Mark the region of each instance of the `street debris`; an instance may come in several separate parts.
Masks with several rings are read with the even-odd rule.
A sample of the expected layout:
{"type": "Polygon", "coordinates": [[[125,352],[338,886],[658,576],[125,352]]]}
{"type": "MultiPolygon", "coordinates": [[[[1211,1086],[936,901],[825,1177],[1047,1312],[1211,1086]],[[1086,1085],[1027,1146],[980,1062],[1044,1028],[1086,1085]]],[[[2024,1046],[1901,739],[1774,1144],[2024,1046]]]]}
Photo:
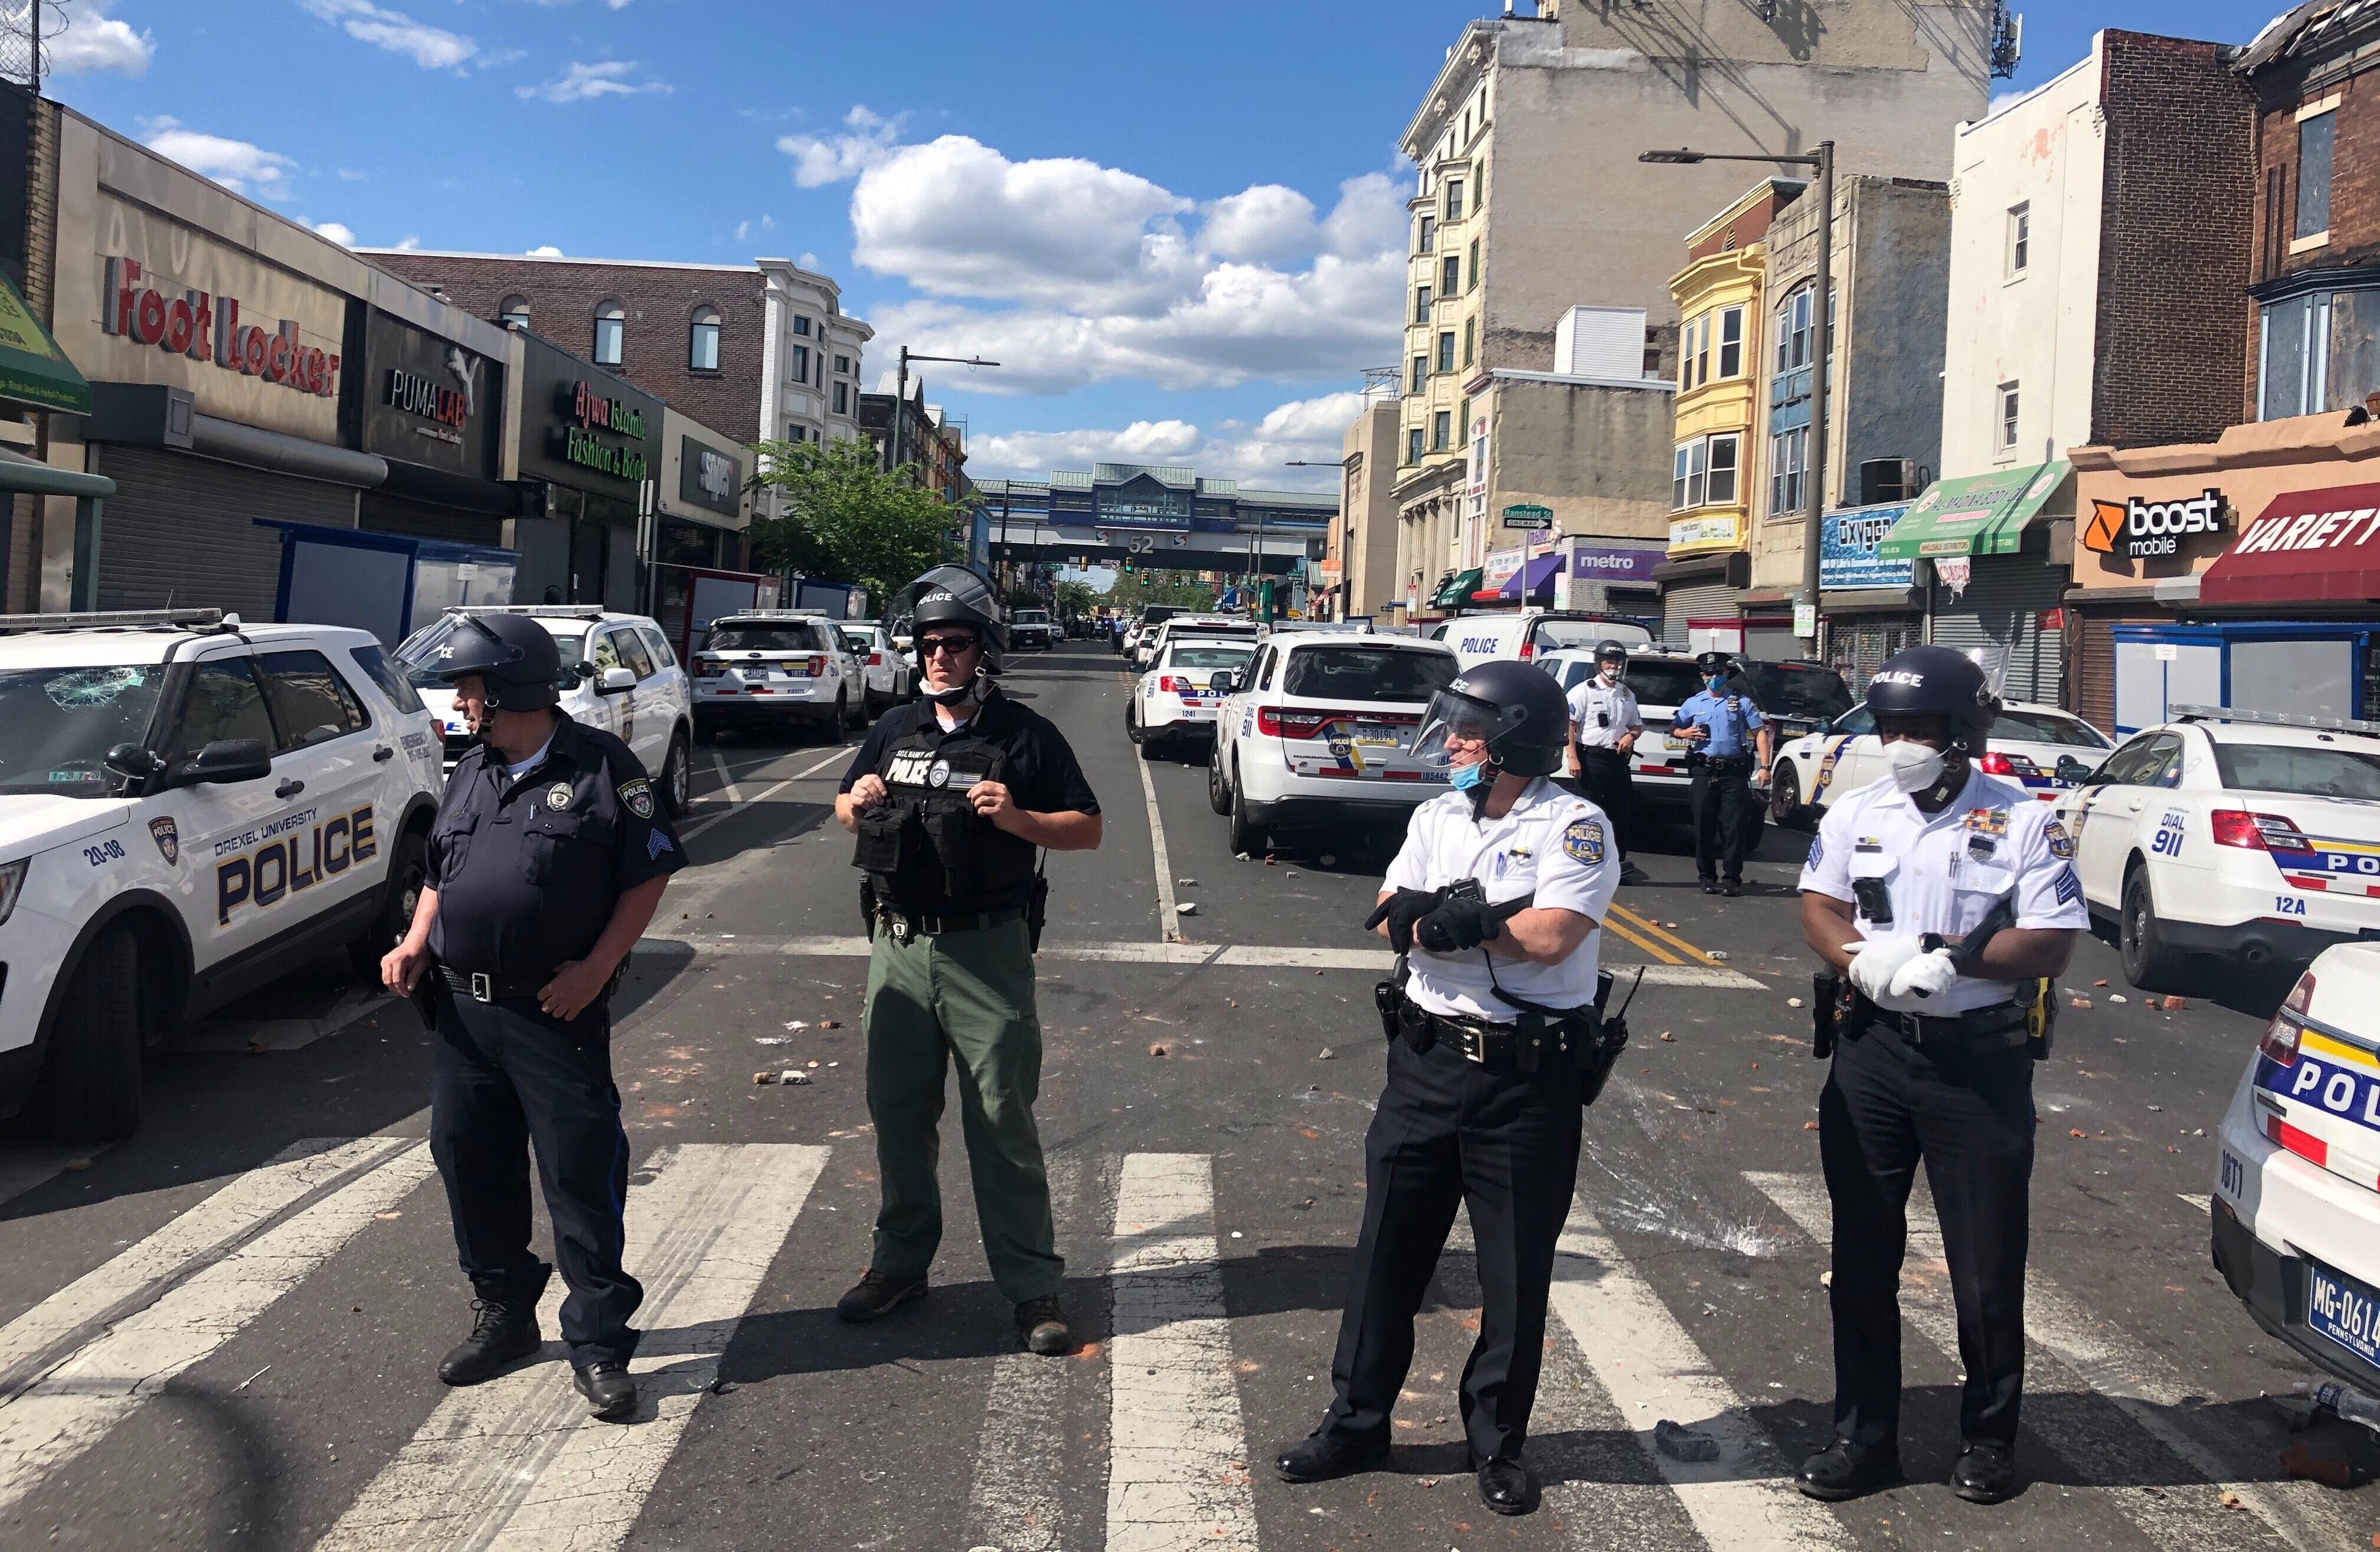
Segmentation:
{"type": "Polygon", "coordinates": [[[752,1082],[757,1085],[783,1085],[795,1086],[811,1085],[814,1081],[808,1073],[798,1069],[788,1068],[781,1072],[767,1070],[755,1073],[752,1082]]]}
{"type": "Polygon", "coordinates": [[[1819,1123],[1815,1120],[1804,1122],[1804,1131],[1815,1131],[1819,1129],[1819,1123]]]}
{"type": "Polygon", "coordinates": [[[806,1021],[795,1020],[786,1022],[783,1026],[786,1031],[796,1031],[808,1028],[809,1025],[806,1021]]]}
{"type": "Polygon", "coordinates": [[[1177,879],[1177,886],[1184,888],[1196,887],[1196,879],[1189,878],[1182,878],[1177,879]]]}
{"type": "Polygon", "coordinates": [[[1788,1008],[1800,1009],[1804,1006],[1803,1000],[1798,997],[1790,997],[1787,1001],[1788,1008]]]}
{"type": "Polygon", "coordinates": [[[2095,988],[2107,988],[2110,983],[2105,979],[2098,979],[2094,984],[2095,988]]]}
{"type": "Polygon", "coordinates": [[[2078,1139],[2087,1138],[2087,1134],[2082,1129],[2070,1128],[2070,1136],[2078,1139]]]}
{"type": "Polygon", "coordinates": [[[1713,1461],[1720,1457],[1719,1440],[1701,1429],[1681,1425],[1672,1420],[1663,1419],[1658,1422],[1655,1430],[1655,1442],[1660,1452],[1681,1461],[1694,1462],[1713,1461]]]}
{"type": "Polygon", "coordinates": [[[839,1021],[832,1020],[820,1021],[817,1027],[822,1030],[832,1030],[838,1029],[842,1026],[839,1021]]]}
{"type": "Polygon", "coordinates": [[[1831,1290],[1832,1275],[1831,1268],[1821,1272],[1819,1280],[1822,1288],[1831,1290]]]}
{"type": "Polygon", "coordinates": [[[2291,1444],[2279,1454],[2278,1463],[2289,1476],[2310,1481],[2337,1489],[2348,1489],[2355,1485],[2355,1469],[2347,1461],[2315,1456],[2303,1441],[2291,1444]]]}
{"type": "Polygon", "coordinates": [[[1148,1048],[1148,1054],[1153,1057],[1165,1057],[1169,1055],[1169,1049],[1164,1043],[1152,1043],[1148,1048]]]}
{"type": "Polygon", "coordinates": [[[2237,1490],[2226,1489],[2220,1496],[2219,1500],[2223,1508],[2238,1510],[2244,1510],[2247,1507],[2244,1498],[2237,1490]]]}
{"type": "Polygon", "coordinates": [[[2261,1391],[2261,1398],[2272,1405],[2290,1433],[2301,1432],[2314,1422],[2320,1410],[2314,1400],[2303,1395],[2285,1397],[2261,1391]]]}
{"type": "Polygon", "coordinates": [[[2167,1011],[2178,1011],[2187,1007],[2187,1000],[2180,996],[2168,995],[2163,999],[2162,1007],[2167,1011]]]}
{"type": "Polygon", "coordinates": [[[1728,952],[1716,950],[1706,951],[1707,958],[1714,962],[1726,962],[1729,958],[1728,952]]]}
{"type": "Polygon", "coordinates": [[[1175,907],[1177,915],[1186,916],[1195,915],[1198,909],[1196,902],[1184,902],[1178,903],[1175,907]]]}
{"type": "Polygon", "coordinates": [[[1335,1051],[1333,1048],[1324,1047],[1318,1051],[1317,1060],[1327,1061],[1335,1059],[1335,1051]]]}
{"type": "Polygon", "coordinates": [[[2079,1009],[2088,1009],[2095,1006],[2090,999],[2080,996],[2070,997],[2070,1007],[2079,1009]]]}
{"type": "Polygon", "coordinates": [[[2111,993],[2108,1000],[2113,1004],[2122,1004],[2127,1002],[2128,999],[2122,995],[2111,993]]]}
{"type": "Polygon", "coordinates": [[[1674,1037],[1672,1031],[1665,1030],[1659,1033],[1658,1038],[1665,1042],[1674,1042],[1674,1037]]]}
{"type": "Polygon", "coordinates": [[[792,1039],[786,1036],[765,1036],[755,1037],[754,1043],[764,1046],[779,1046],[790,1044],[792,1039]]]}

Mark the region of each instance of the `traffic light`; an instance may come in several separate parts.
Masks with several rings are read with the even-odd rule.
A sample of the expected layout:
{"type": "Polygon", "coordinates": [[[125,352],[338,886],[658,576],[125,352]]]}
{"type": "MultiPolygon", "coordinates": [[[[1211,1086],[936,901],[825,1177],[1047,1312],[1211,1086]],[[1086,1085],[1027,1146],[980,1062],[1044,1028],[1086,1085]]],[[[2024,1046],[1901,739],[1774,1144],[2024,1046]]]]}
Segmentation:
{"type": "Polygon", "coordinates": [[[1135,562],[1132,554],[1128,553],[1122,562],[1122,571],[1127,575],[1134,573],[1135,566],[1135,562]]]}

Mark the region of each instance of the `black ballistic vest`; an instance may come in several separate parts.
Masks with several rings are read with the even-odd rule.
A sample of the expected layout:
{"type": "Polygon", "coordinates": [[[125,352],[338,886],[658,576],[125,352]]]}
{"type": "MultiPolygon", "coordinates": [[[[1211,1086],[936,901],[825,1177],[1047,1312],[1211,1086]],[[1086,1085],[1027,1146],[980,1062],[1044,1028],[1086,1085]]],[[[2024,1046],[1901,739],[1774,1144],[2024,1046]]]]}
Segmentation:
{"type": "Polygon", "coordinates": [[[918,708],[919,725],[888,746],[876,773],[887,784],[888,800],[858,816],[854,866],[868,874],[878,899],[898,909],[922,915],[968,915],[1022,905],[1031,891],[1036,849],[1031,843],[998,829],[975,812],[965,794],[978,781],[1007,781],[1008,757],[1002,746],[974,734],[974,724],[955,737],[943,737],[929,707],[918,708]]]}

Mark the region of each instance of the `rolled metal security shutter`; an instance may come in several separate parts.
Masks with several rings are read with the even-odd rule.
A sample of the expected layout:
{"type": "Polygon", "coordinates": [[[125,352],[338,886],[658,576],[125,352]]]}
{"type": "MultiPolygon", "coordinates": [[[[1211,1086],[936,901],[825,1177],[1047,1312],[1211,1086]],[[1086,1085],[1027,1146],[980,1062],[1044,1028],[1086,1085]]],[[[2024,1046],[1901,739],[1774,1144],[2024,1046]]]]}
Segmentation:
{"type": "Polygon", "coordinates": [[[2003,698],[2058,705],[2063,691],[2063,632],[2042,627],[2041,615],[2058,607],[2069,576],[2034,554],[1976,558],[1970,586],[1957,598],[1937,582],[1934,595],[1933,642],[1961,651],[1985,649],[1987,664],[2006,661],[2003,698]]]}
{"type": "Polygon", "coordinates": [[[356,526],[357,489],[200,458],[165,449],[121,444],[96,445],[93,470],[115,481],[117,494],[103,503],[97,608],[114,610],[192,606],[217,607],[260,623],[273,620],[278,590],[281,546],[279,532],[254,525],[261,517],[350,528],[356,526]]]}
{"type": "Polygon", "coordinates": [[[1721,578],[1706,582],[1665,588],[1663,598],[1663,639],[1680,644],[1688,642],[1688,621],[1739,617],[1740,590],[1721,578]]]}

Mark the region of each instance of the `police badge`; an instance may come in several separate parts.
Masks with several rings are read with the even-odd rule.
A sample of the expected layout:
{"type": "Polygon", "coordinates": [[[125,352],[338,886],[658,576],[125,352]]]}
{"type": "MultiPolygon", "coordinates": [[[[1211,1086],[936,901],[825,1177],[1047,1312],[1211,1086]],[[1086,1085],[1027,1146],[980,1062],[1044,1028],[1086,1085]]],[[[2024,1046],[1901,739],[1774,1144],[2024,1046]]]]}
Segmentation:
{"type": "Polygon", "coordinates": [[[550,810],[559,812],[567,809],[572,800],[572,790],[566,782],[556,782],[550,787],[545,794],[546,806],[550,810]]]}
{"type": "Polygon", "coordinates": [[[643,778],[636,778],[620,785],[617,790],[624,806],[637,818],[642,820],[651,820],[655,811],[654,796],[649,782],[643,778]]]}
{"type": "Polygon", "coordinates": [[[154,842],[168,866],[178,865],[178,838],[176,822],[171,816],[154,818],[149,821],[149,829],[154,842]]]}

